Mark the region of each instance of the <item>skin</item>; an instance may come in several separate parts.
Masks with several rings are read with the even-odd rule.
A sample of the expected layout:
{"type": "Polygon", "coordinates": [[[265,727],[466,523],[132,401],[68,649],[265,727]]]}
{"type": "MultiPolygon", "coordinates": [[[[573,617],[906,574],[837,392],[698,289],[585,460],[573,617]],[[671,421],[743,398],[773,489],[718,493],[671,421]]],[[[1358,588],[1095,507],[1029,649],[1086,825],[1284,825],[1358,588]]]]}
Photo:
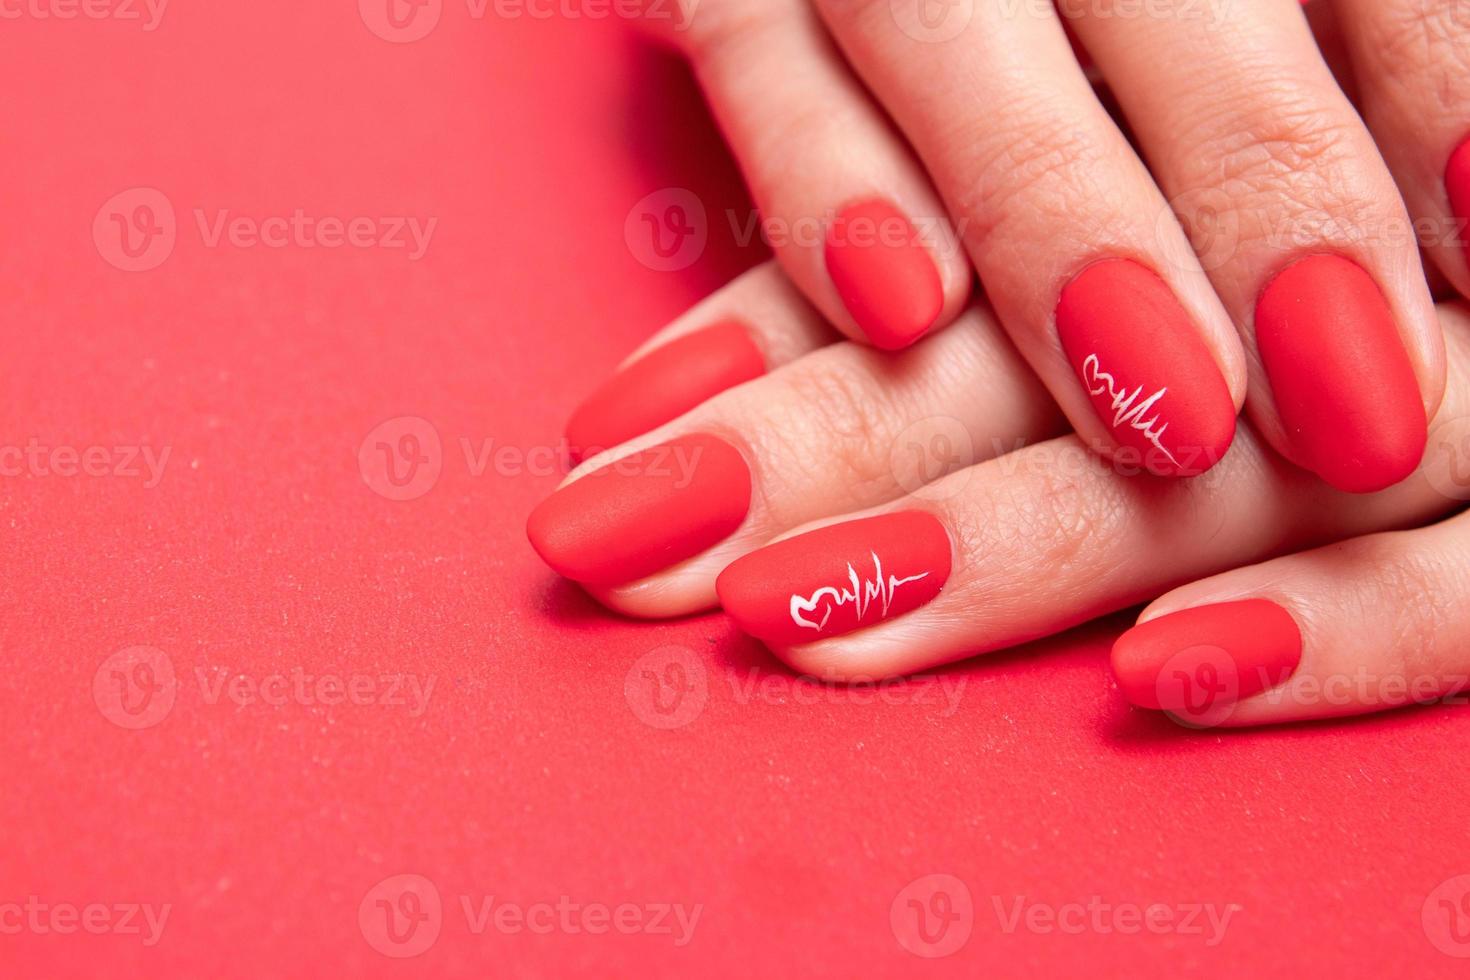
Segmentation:
{"type": "MultiPolygon", "coordinates": [[[[897,510],[925,509],[941,517],[955,543],[955,569],[940,598],[912,613],[845,636],[773,651],[795,669],[833,679],[886,677],[910,673],[1049,635],[1166,592],[1143,619],[1196,604],[1246,597],[1270,598],[1290,608],[1305,625],[1304,677],[1350,662],[1391,666],[1402,658],[1402,637],[1411,637],[1417,665],[1447,685],[1470,645],[1470,579],[1450,556],[1464,553],[1465,519],[1452,519],[1470,490],[1470,319],[1458,304],[1439,310],[1451,346],[1451,381],[1424,465],[1412,479],[1381,493],[1363,497],[1337,492],[1278,456],[1247,427],[1229,457],[1212,472],[1194,480],[1156,480],[1098,460],[1062,421],[1043,388],[1026,373],[991,312],[975,305],[947,329],[895,357],[846,341],[816,347],[764,376],[719,394],[687,415],[580,466],[567,481],[641,448],[694,432],[714,432],[738,446],[750,464],[755,485],[750,516],[736,534],[702,554],[631,585],[588,590],[607,607],[639,618],[673,618],[713,607],[715,578],[732,560],[765,544],[828,523],[897,510]],[[973,371],[997,380],[986,387],[949,384],[954,373],[973,371]],[[928,455],[936,432],[960,449],[943,459],[928,455]],[[1401,575],[1384,572],[1386,554],[1407,571],[1401,575]],[[1335,549],[1311,551],[1327,542],[1346,542],[1335,549]]],[[[780,318],[802,333],[816,318],[770,268],[758,268],[706,302],[722,313],[757,301],[766,311],[793,304],[780,318]]],[[[1399,703],[1370,693],[1353,702],[1284,700],[1267,692],[1247,701],[1222,724],[1251,724],[1394,706],[1399,703]]]]}
{"type": "Polygon", "coordinates": [[[688,432],[715,432],[742,449],[756,482],[750,518],[732,538],[669,570],[593,595],[615,611],[656,619],[710,608],[716,574],[741,554],[824,523],[917,506],[941,516],[955,541],[955,571],[942,596],[916,612],[843,637],[774,651],[796,669],[837,679],[903,674],[1037,638],[1161,594],[1140,619],[1239,598],[1266,598],[1286,608],[1303,629],[1303,660],[1289,682],[1240,702],[1219,724],[1241,726],[1356,714],[1454,693],[1470,683],[1470,576],[1465,570],[1470,465],[1470,321],[1458,306],[1432,307],[1418,246],[1423,244],[1431,278],[1470,296],[1470,273],[1442,183],[1444,161],[1470,128],[1470,21],[1452,0],[1339,0],[1311,5],[1309,26],[1289,0],[1227,5],[1214,27],[1168,17],[1129,22],[1098,15],[1108,4],[1062,4],[1068,27],[1087,45],[1138,143],[1136,156],[1076,63],[1050,7],[974,0],[982,30],[955,44],[916,40],[883,1],[703,0],[696,15],[666,34],[689,55],[768,221],[788,229],[878,192],[914,216],[955,230],[935,248],[945,306],[932,333],[895,357],[835,337],[861,338],[826,278],[818,242],[772,241],[777,262],[749,272],[648,342],[645,351],[722,314],[744,315],[773,371],[574,471],[569,481],[616,457],[688,432]],[[1336,250],[1368,269],[1388,298],[1433,421],[1426,461],[1405,483],[1370,497],[1339,494],[1283,459],[1283,433],[1254,349],[1251,303],[1283,259],[1282,228],[1293,250],[1336,250]],[[1153,264],[1190,311],[1251,419],[1223,464],[1201,479],[1159,482],[1087,459],[1105,441],[1060,358],[1050,319],[1060,285],[1099,249],[1153,264]],[[1231,231],[1225,248],[1197,233],[1206,216],[1231,231]],[[970,268],[977,270],[989,303],[969,301],[970,268]],[[1354,671],[1370,678],[1324,691],[1354,671]],[[1414,220],[1422,241],[1395,232],[1414,220]],[[986,105],[977,119],[953,107],[986,105]]]}
{"type": "MultiPolygon", "coordinates": [[[[1057,340],[1054,315],[1060,291],[1073,276],[1099,257],[1129,257],[1159,272],[1182,304],[1257,431],[1284,456],[1293,453],[1255,344],[1255,300],[1277,272],[1305,254],[1331,251],[1359,263],[1383,290],[1431,417],[1443,394],[1445,354],[1411,221],[1452,225],[1441,181],[1445,159],[1470,126],[1470,97],[1463,95],[1470,22],[1454,0],[1345,0],[1310,5],[1311,23],[1296,0],[1164,0],[1144,5],[1092,0],[962,0],[918,20],[918,0],[686,0],[681,19],[659,3],[645,23],[687,54],[747,178],[755,204],[778,235],[770,241],[777,259],[801,292],[841,333],[862,340],[825,272],[820,241],[778,232],[824,221],[853,198],[883,194],[934,233],[945,299],[937,330],[961,314],[972,267],[1001,325],[1089,447],[1109,455],[1117,444],[1093,411],[1057,340]],[[1067,32],[1084,44],[1095,65],[1083,71],[1067,32]],[[1361,92],[1366,125],[1344,91],[1361,92]],[[1106,109],[1092,81],[1104,81],[1111,98],[1106,109]]],[[[1470,287],[1470,268],[1447,232],[1427,243],[1435,268],[1463,291],[1470,287]]]]}

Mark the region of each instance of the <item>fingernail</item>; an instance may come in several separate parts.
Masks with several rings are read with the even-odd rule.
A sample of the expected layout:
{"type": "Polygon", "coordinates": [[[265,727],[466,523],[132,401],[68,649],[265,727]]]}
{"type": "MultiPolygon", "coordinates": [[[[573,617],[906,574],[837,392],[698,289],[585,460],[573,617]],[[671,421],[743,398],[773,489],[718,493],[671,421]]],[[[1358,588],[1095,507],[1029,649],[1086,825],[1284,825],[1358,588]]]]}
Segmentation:
{"type": "Polygon", "coordinates": [[[1187,717],[1208,713],[1282,683],[1296,670],[1302,656],[1302,638],[1295,620],[1282,606],[1267,600],[1255,599],[1206,605],[1168,614],[1133,627],[1117,639],[1111,653],[1112,671],[1125,697],[1136,706],[1167,711],[1187,717]]]}
{"type": "Polygon", "coordinates": [[[1218,364],[1169,286],[1151,269],[1128,259],[1108,259],[1091,264],[1063,287],[1057,309],[1057,329],[1064,352],[1091,400],[1094,409],[1118,443],[1151,472],[1164,476],[1193,476],[1206,471],[1223,457],[1234,437],[1236,406],[1218,364]]]}
{"type": "Polygon", "coordinates": [[[908,511],[831,525],[767,546],[732,563],[717,579],[716,588],[723,608],[743,630],[775,646],[790,646],[838,636],[896,618],[930,602],[943,588],[951,569],[951,542],[943,525],[929,513],[908,511]]]}
{"type": "Polygon", "coordinates": [[[528,538],[546,563],[563,576],[587,584],[614,585],[638,580],[696,555],[729,536],[741,525],[748,511],[751,492],[751,474],[741,454],[729,444],[711,435],[696,434],[667,442],[610,463],[561,488],[535,508],[528,521],[528,538]]]}
{"type": "MultiPolygon", "coordinates": [[[[1463,236],[1470,225],[1470,139],[1466,139],[1451,155],[1445,171],[1445,183],[1452,210],[1459,223],[1457,230],[1463,236]]],[[[1461,245],[1470,253],[1470,240],[1463,240],[1461,245]]]]}
{"type": "Polygon", "coordinates": [[[727,321],[681,336],[643,355],[616,373],[578,408],[567,425],[568,442],[578,456],[616,446],[680,416],[716,394],[763,374],[766,367],[761,353],[741,323],[727,321]]]}
{"type": "Polygon", "coordinates": [[[886,200],[874,199],[854,203],[841,210],[827,232],[825,258],[827,270],[845,307],[868,339],[880,349],[895,350],[910,345],[930,329],[941,312],[943,301],[942,284],[937,266],[908,218],[886,200]]]}
{"type": "Polygon", "coordinates": [[[1386,299],[1368,273],[1354,262],[1336,255],[1316,254],[1297,261],[1275,277],[1260,295],[1256,310],[1257,344],[1295,461],[1340,490],[1363,493],[1381,490],[1405,479],[1420,463],[1427,443],[1427,422],[1419,385],[1386,299]]]}

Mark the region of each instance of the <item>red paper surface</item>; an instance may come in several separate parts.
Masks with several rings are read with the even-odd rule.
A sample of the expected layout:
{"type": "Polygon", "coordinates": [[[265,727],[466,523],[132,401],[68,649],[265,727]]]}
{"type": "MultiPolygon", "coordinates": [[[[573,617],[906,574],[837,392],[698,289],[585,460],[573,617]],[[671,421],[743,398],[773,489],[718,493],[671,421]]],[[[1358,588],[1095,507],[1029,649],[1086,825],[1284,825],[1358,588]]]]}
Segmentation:
{"type": "Polygon", "coordinates": [[[351,1],[169,4],[159,22],[61,17],[59,0],[31,1],[0,24],[5,233],[0,234],[0,443],[86,451],[107,476],[63,475],[29,464],[1,481],[0,752],[10,779],[0,802],[0,976],[28,978],[123,976],[981,975],[1453,976],[1468,968],[1427,936],[1421,920],[1466,872],[1465,710],[1437,707],[1355,722],[1238,734],[1191,733],[1123,706],[1107,674],[1105,648],[1120,622],[941,673],[959,700],[951,713],[936,680],[874,693],[801,684],[718,615],[654,626],[614,619],[542,567],[523,540],[524,515],[559,479],[546,458],[574,401],[642,337],[763,254],[738,243],[727,213],[749,214],[737,174],[681,65],[578,6],[551,18],[497,15],[445,0],[433,31],[407,44],[377,36],[351,1]],[[220,218],[291,216],[438,220],[426,250],[325,246],[293,232],[279,249],[212,232],[220,218]],[[639,200],[672,187],[689,190],[706,209],[707,244],[687,269],[661,272],[640,261],[639,200]],[[399,911],[401,875],[426,878],[441,902],[414,958],[385,956],[381,898],[399,911]],[[1124,929],[1128,907],[1162,906],[1181,919],[1196,905],[1238,906],[1217,945],[1207,930],[1134,935],[1078,923],[1075,908],[1124,929]],[[358,456],[416,435],[433,472],[375,493],[358,456]],[[174,211],[172,251],[126,255],[112,213],[158,229],[155,189],[174,211]],[[964,903],[956,881],[974,910],[915,956],[912,900],[964,903]],[[384,676],[436,681],[426,705],[390,704],[384,676]],[[700,908],[690,941],[654,928],[659,905],[700,908]],[[160,479],[129,475],[121,446],[170,452],[160,479]],[[296,673],[358,685],[356,702],[293,687],[296,673]],[[487,900],[536,919],[539,931],[477,916],[487,900]],[[140,912],[121,930],[123,905],[170,910],[155,943],[140,912]],[[686,700],[652,703],[648,679],[680,680],[686,700]],[[506,452],[476,474],[462,443],[506,452]],[[92,915],[96,932],[57,933],[71,916],[92,915]],[[15,918],[40,903],[43,930],[15,918]],[[579,910],[547,921],[538,902],[579,910]]]}

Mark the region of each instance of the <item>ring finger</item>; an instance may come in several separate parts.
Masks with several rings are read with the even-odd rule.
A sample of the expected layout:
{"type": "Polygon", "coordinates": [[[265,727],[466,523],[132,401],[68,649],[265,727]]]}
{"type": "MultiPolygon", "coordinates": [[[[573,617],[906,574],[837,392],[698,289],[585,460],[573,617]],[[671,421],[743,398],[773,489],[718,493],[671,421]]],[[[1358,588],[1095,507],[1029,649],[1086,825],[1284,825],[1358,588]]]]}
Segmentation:
{"type": "Polygon", "coordinates": [[[1250,407],[1252,420],[1277,450],[1340,489],[1367,493],[1393,484],[1413,471],[1424,452],[1426,425],[1443,392],[1443,344],[1406,209],[1375,143],[1323,62],[1297,0],[1253,0],[1249,3],[1160,0],[1144,9],[1065,0],[1060,5],[1111,85],[1160,184],[1191,228],[1220,297],[1241,331],[1251,361],[1250,407]]]}

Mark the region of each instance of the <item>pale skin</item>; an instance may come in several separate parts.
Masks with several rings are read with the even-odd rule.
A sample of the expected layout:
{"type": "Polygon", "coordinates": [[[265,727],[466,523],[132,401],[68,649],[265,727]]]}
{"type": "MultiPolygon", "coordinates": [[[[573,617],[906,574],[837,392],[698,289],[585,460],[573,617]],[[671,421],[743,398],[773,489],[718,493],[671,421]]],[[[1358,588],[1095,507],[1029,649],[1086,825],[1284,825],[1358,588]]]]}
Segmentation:
{"type": "MultiPolygon", "coordinates": [[[[838,680],[902,675],[1034,639],[1157,596],[1140,619],[1222,601],[1265,597],[1287,609],[1303,630],[1303,658],[1290,683],[1243,700],[1218,724],[1239,726],[1355,714],[1454,693],[1470,673],[1470,527],[1459,514],[1470,491],[1470,320],[1458,306],[1434,308],[1416,241],[1373,229],[1452,222],[1436,167],[1461,137],[1452,120],[1470,118],[1470,22],[1447,0],[1341,0],[1313,11],[1314,26],[1363,115],[1343,95],[1293,0],[1231,4],[1216,31],[1168,17],[1122,27],[1083,2],[1067,19],[1115,91],[1143,155],[1135,154],[1078,66],[1051,5],[975,0],[973,45],[916,43],[883,0],[704,0],[685,29],[668,34],[690,56],[765,218],[792,223],[829,213],[852,196],[879,188],[913,213],[947,223],[963,247],[937,249],[945,302],[937,327],[906,351],[886,355],[864,347],[809,242],[776,243],[774,261],[736,280],[648,342],[645,350],[727,314],[748,323],[773,370],[582,466],[569,479],[635,450],[692,432],[716,433],[741,449],[755,480],[749,517],[734,535],[705,553],[633,584],[590,591],[612,610],[653,619],[712,608],[715,576],[733,560],[774,540],[853,517],[917,507],[939,515],[954,536],[954,571],[940,598],[907,615],[840,637],[773,651],[797,670],[838,680]],[[1391,303],[1433,421],[1425,463],[1404,483],[1369,497],[1339,493],[1280,458],[1281,428],[1253,348],[1250,305],[1275,260],[1279,228],[1311,226],[1373,273],[1391,303]],[[1090,456],[1109,442],[1085,404],[1048,328],[1058,280],[1099,245],[1148,259],[1189,309],[1250,421],[1216,470],[1190,481],[1151,480],[1090,456]],[[1250,202],[1231,218],[1237,239],[1226,255],[1206,254],[1172,216],[1230,182],[1229,200],[1250,202]],[[1241,80],[1265,64],[1275,73],[1265,90],[1241,80]],[[1351,668],[1370,678],[1322,695],[1351,668]],[[993,107],[972,120],[950,109],[978,103],[993,107]],[[973,268],[988,301],[969,298],[973,268]]],[[[1459,244],[1435,238],[1424,244],[1432,273],[1470,296],[1470,272],[1459,244]]]]}
{"type": "Polygon", "coordinates": [[[1313,251],[1342,254],[1369,271],[1389,303],[1430,417],[1444,392],[1444,351],[1415,231],[1438,276],[1470,295],[1470,273],[1441,180],[1444,163],[1470,119],[1470,21],[1455,0],[1314,0],[1306,16],[1297,0],[682,0],[644,0],[645,27],[686,54],[743,171],[779,264],[823,317],[851,339],[863,339],[824,268],[821,241],[791,231],[822,223],[855,197],[884,195],[925,229],[943,286],[943,306],[932,330],[942,329],[963,311],[975,273],[1003,328],[1088,446],[1106,455],[1116,448],[1068,366],[1052,324],[1060,288],[1099,255],[1125,255],[1157,271],[1180,300],[1215,359],[1234,399],[1269,443],[1290,458],[1291,449],[1255,344],[1254,305],[1262,289],[1290,258],[1313,251]],[[1085,45],[1094,64],[1090,75],[1080,66],[1066,31],[1085,45]],[[1123,117],[1115,120],[1093,87],[1103,80],[1123,117]]]}

